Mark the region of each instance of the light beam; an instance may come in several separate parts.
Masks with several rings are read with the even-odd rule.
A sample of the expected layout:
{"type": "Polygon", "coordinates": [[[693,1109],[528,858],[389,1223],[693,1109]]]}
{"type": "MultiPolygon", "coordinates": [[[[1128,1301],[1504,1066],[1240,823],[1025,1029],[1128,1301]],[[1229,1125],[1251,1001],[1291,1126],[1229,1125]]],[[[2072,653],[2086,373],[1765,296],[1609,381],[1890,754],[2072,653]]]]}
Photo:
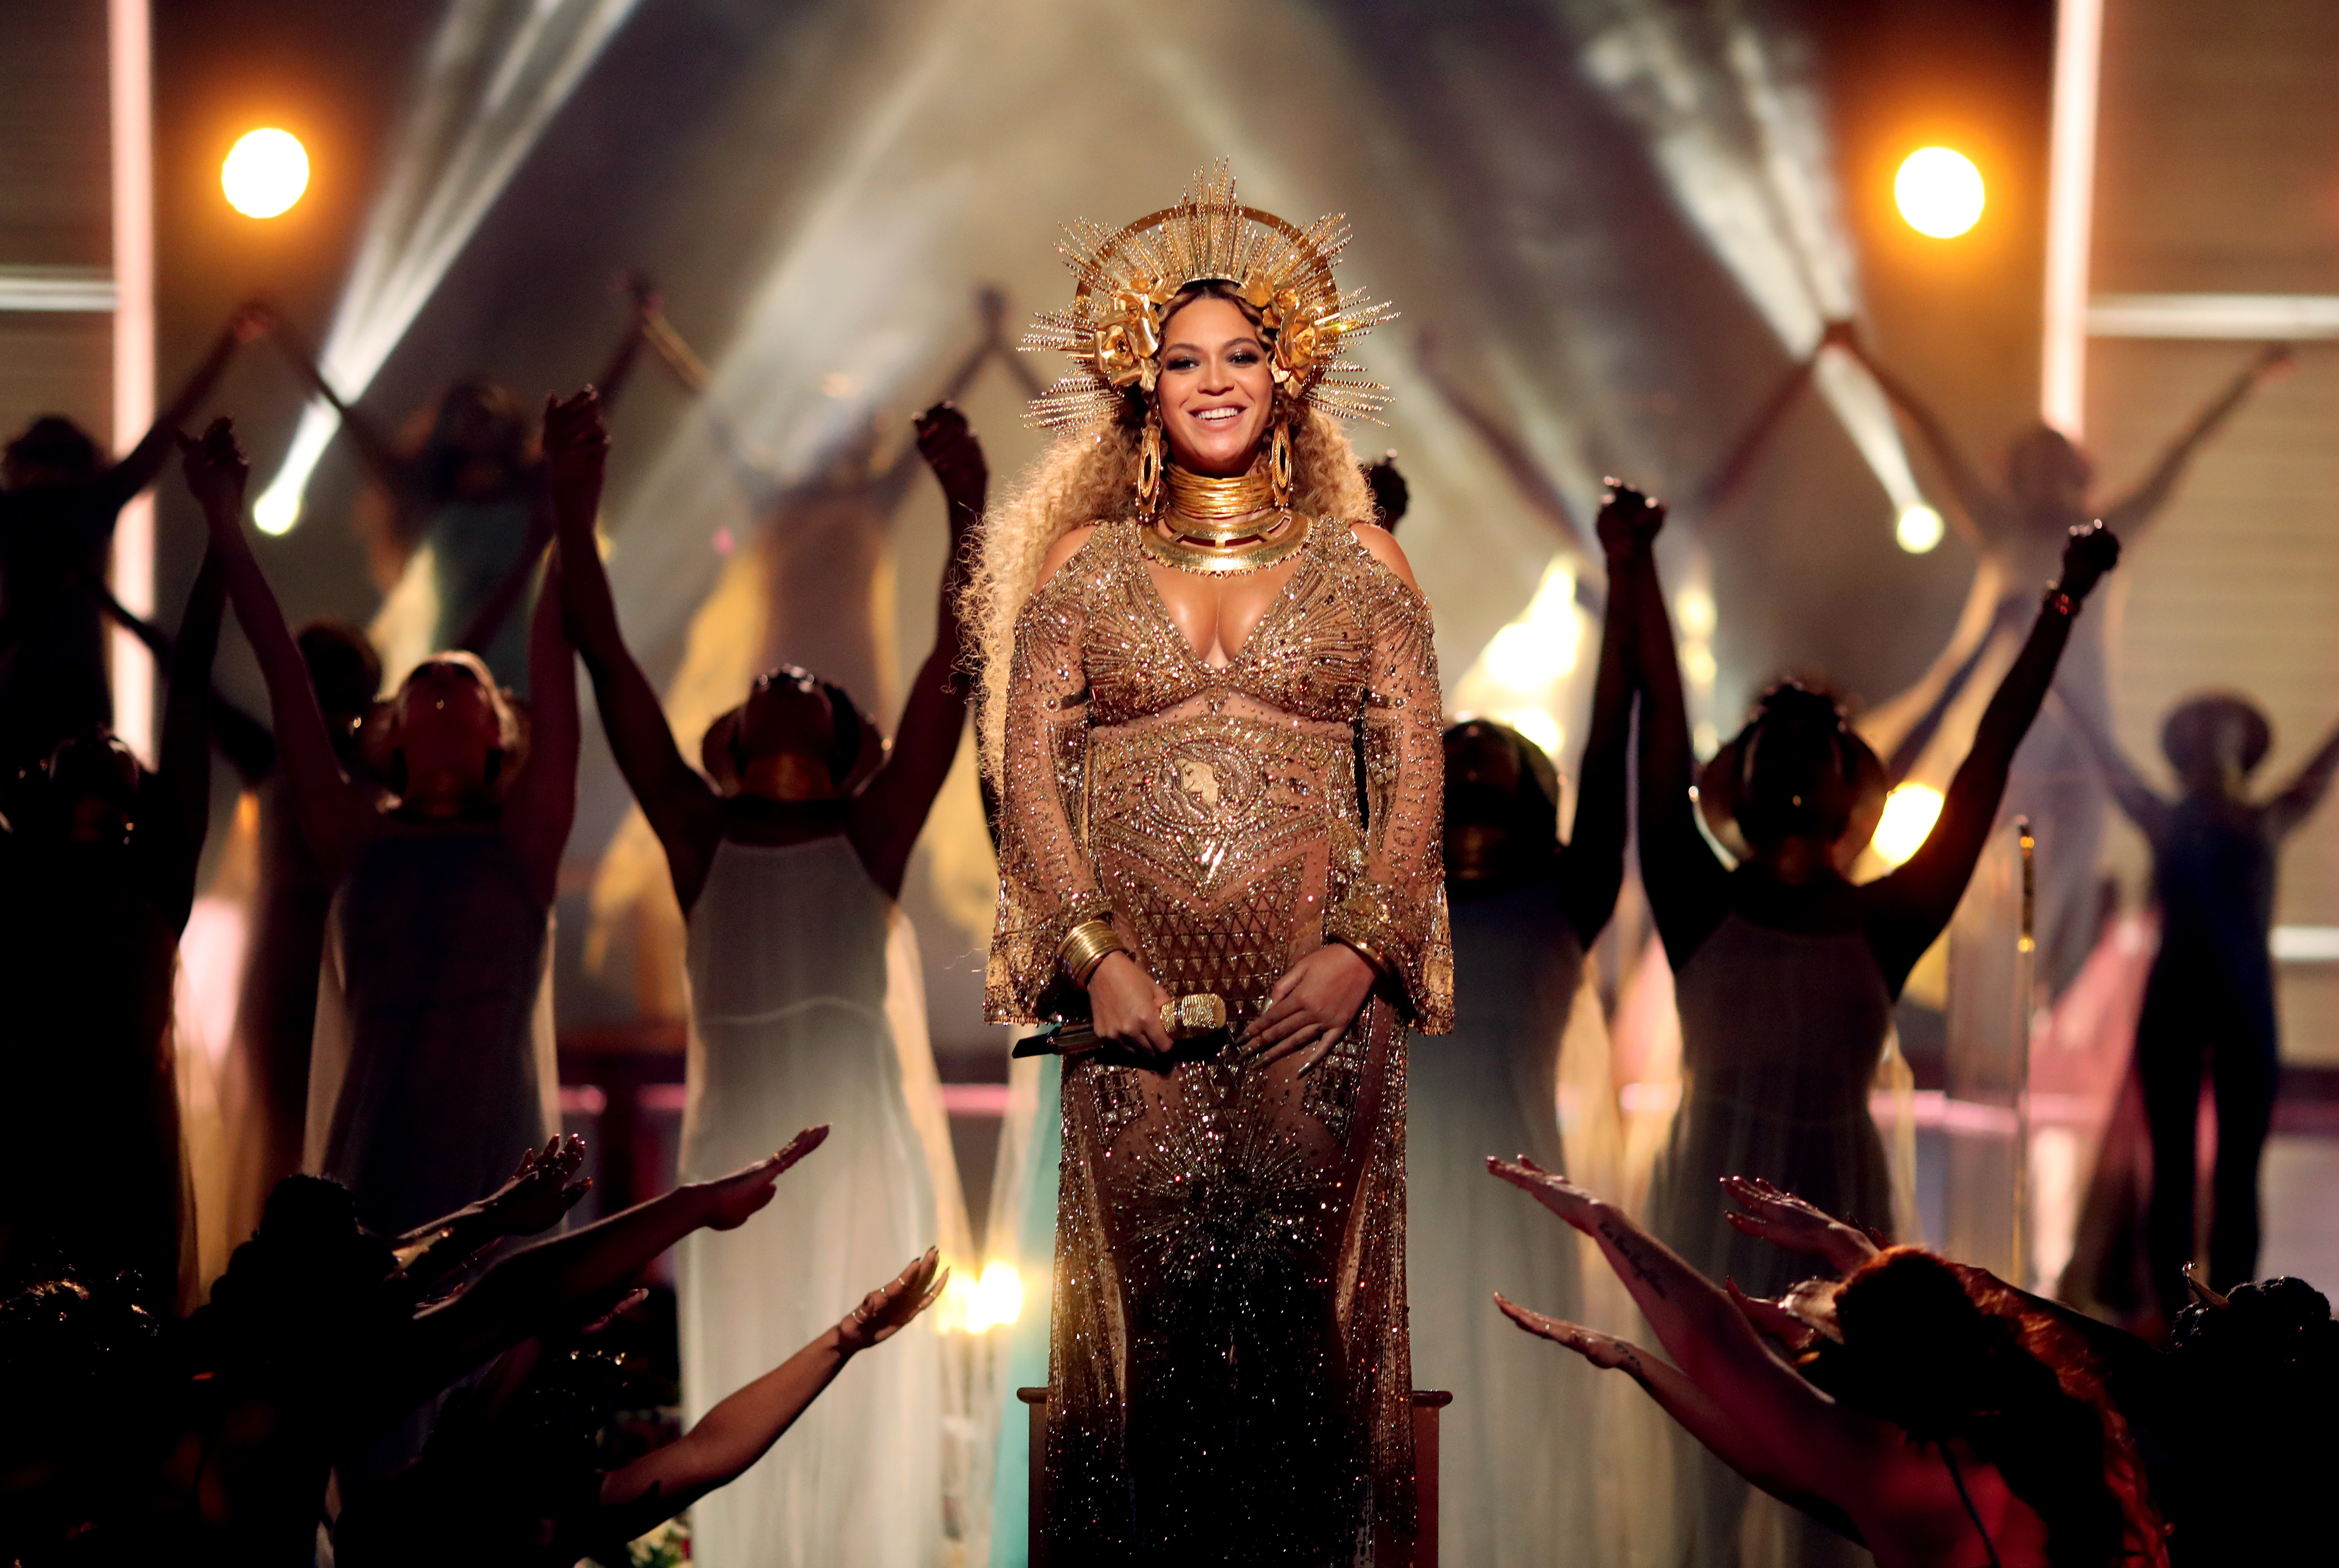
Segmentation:
{"type": "MultiPolygon", "coordinates": [[[[370,212],[355,264],[320,355],[324,379],[345,399],[360,398],[548,123],[634,6],[637,0],[453,0],[433,42],[418,106],[405,125],[383,193],[370,212]]],[[[305,407],[283,463],[253,508],[262,529],[281,535],[297,523],[305,485],[339,421],[321,398],[305,407]]]]}

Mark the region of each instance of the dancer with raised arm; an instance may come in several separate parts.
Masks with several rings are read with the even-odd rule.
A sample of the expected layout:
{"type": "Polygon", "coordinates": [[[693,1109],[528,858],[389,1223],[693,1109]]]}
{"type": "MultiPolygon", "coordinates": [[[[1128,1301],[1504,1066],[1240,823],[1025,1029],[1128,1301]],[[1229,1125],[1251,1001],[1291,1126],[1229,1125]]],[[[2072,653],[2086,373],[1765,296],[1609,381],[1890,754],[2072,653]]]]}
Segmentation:
{"type": "Polygon", "coordinates": [[[344,772],[304,662],[241,525],[246,469],[223,420],[207,436],[202,469],[191,466],[235,606],[268,685],[281,768],[311,850],[338,885],[330,919],[311,1076],[307,1165],[350,1186],[367,1225],[393,1234],[474,1200],[499,1185],[518,1151],[542,1144],[558,1123],[548,989],[549,919],[560,857],[574,811],[578,731],[572,653],[562,632],[557,595],[548,594],[534,618],[532,655],[537,697],[526,718],[472,655],[445,654],[419,665],[403,683],[371,741],[375,773],[392,794],[344,772]]]}
{"type": "Polygon", "coordinates": [[[2137,1025],[2136,1053],[2152,1137],[2153,1185],[2146,1227],[2152,1282],[2164,1317],[2172,1322],[2187,1299],[2184,1270],[2195,1254],[2196,1144],[2204,1058],[2208,1059],[2216,1108],[2216,1167],[2209,1237],[2209,1284],[2225,1290],[2255,1278],[2260,1241],[2259,1171],[2279,1074],[2276,1000],[2270,945],[2281,845],[2320,805],[2339,770],[2339,731],[2327,737],[2288,785],[2262,801],[2250,799],[2246,783],[2270,749],[2273,732],[2264,711],[2244,697],[2215,693],[2188,699],[2166,716],[2162,728],[2162,748],[2182,787],[2173,802],[2150,786],[2102,728],[2074,705],[2069,715],[2101,767],[2113,797],[2152,847],[2154,896],[2161,912],[2162,932],[2137,1025]]]}
{"type": "MultiPolygon", "coordinates": [[[[0,1291],[68,1267],[92,1279],[125,1270],[137,1275],[133,1293],[149,1309],[168,1315],[192,1291],[192,1212],[185,1185],[172,1023],[178,944],[192,909],[209,815],[211,671],[226,598],[222,564],[215,551],[205,556],[173,648],[159,769],[150,773],[111,731],[94,726],[56,746],[33,786],[8,803],[17,818],[0,840],[0,1291]]],[[[202,459],[189,456],[188,477],[201,493],[202,459]]]]}
{"type": "MultiPolygon", "coordinates": [[[[1957,634],[1926,676],[1870,722],[1889,725],[1888,784],[1897,784],[1915,767],[1967,685],[2016,658],[2032,596],[2052,570],[2069,531],[2098,518],[2115,536],[2133,547],[2166,504],[2194,458],[2258,387],[2287,371],[2294,361],[2287,345],[2269,345],[2235,376],[2166,447],[2150,472],[2133,489],[2099,506],[2091,502],[2094,464],[2067,436],[2045,424],[2033,425],[2008,448],[2002,487],[1986,481],[1924,399],[1870,351],[1848,322],[1830,327],[1825,341],[1859,357],[1915,429],[1952,492],[1951,519],[1977,555],[1975,577],[1957,634]]],[[[2097,861],[2107,794],[2074,722],[2060,712],[2046,715],[2019,750],[2006,791],[2007,808],[2028,817],[2037,841],[2038,972],[2052,995],[2070,979],[2100,937],[2100,876],[2097,861]]],[[[2112,722],[2106,633],[2101,616],[2076,627],[2055,683],[2069,711],[2107,730],[2112,722]]]]}
{"type": "MultiPolygon", "coordinates": [[[[2098,524],[2067,537],[2060,580],[2048,591],[2022,651],[1993,695],[1930,836],[1889,876],[1855,887],[1842,873],[1873,832],[1883,795],[1883,768],[1828,697],[1791,684],[1765,695],[1752,721],[1693,779],[1693,755],[1667,609],[1653,566],[1640,574],[1640,853],[1643,884],[1673,977],[1683,1039],[1683,1094],[1649,1194],[1649,1228],[1699,1271],[1772,1296],[1788,1285],[1779,1256],[1745,1239],[1724,1221],[1718,1182],[1731,1174],[1762,1177],[1856,1223],[1891,1228],[1891,1188],[1883,1147],[1868,1108],[1869,1087],[1887,1040],[1893,1002],[1919,958],[1948,925],[1992,830],[2014,754],[2045,697],[2082,601],[2117,558],[2117,540],[2098,524]],[[1693,814],[1702,810],[1719,836],[1739,838],[1746,857],[1732,871],[1707,843],[1693,814]]],[[[1744,1485],[1693,1454],[1678,1510],[1698,1563],[1735,1563],[1744,1485]]]]}
{"type": "Polygon", "coordinates": [[[1055,1562],[1361,1563],[1410,1543],[1414,1497],[1403,1257],[1406,1032],[1450,1027],[1453,987],[1438,833],[1443,753],[1430,614],[1394,540],[1373,524],[1359,465],[1329,413],[1372,411],[1381,393],[1339,378],[1342,340],[1386,317],[1332,281],[1344,230],[1335,218],[1304,230],[1239,203],[1223,164],[1165,210],[1115,232],[1082,224],[1065,248],[1078,283],[1071,308],[1044,319],[1032,341],[1067,351],[1075,370],[1038,409],[1062,434],[990,524],[973,600],[983,643],[983,765],[1002,794],[1000,895],[988,983],[993,1021],[1031,1024],[1057,1011],[1084,1012],[1102,1047],[1067,1060],[1042,1521],[1055,1562]]]}
{"type": "MultiPolygon", "coordinates": [[[[427,550],[429,623],[375,627],[394,679],[422,656],[459,650],[475,655],[498,685],[528,695],[533,673],[529,606],[531,581],[553,530],[545,459],[521,395],[486,376],[459,380],[439,395],[419,442],[404,443],[361,409],[349,403],[328,383],[312,350],[291,330],[276,339],[311,388],[333,408],[361,464],[388,505],[358,514],[376,578],[395,605],[412,601],[421,579],[409,580],[427,550]]],[[[605,407],[614,402],[632,375],[659,301],[646,278],[631,273],[620,281],[630,308],[627,324],[594,381],[605,407]]]]}
{"type": "Polygon", "coordinates": [[[1496,1297],[1499,1307],[1525,1330],[1567,1346],[1600,1367],[1623,1369],[1721,1463],[1851,1541],[1866,1544],[1882,1568],[2101,1568],[2167,1563],[2159,1524],[2125,1427],[2091,1373],[2084,1342],[1987,1276],[1911,1247],[1890,1248],[1860,1267],[1835,1299],[1840,1338],[1818,1340],[1799,1370],[1766,1347],[1735,1299],[1616,1208],[1534,1161],[1488,1159],[1487,1168],[1594,1240],[1656,1335],[1665,1356],[1496,1297]]]}
{"type": "Polygon", "coordinates": [[[153,482],[173,453],[177,435],[222,377],[238,349],[271,330],[272,319],[263,308],[248,304],[238,311],[194,370],[132,450],[110,465],[94,439],[64,416],[42,416],[8,443],[0,473],[0,781],[43,762],[58,744],[92,727],[113,724],[103,622],[111,547],[121,510],[153,482]]]}
{"type": "MultiPolygon", "coordinates": [[[[833,1125],[830,1178],[817,1194],[721,1247],[685,1247],[677,1275],[686,1411],[696,1420],[818,1331],[868,1279],[939,1234],[938,1196],[904,1084],[901,1050],[928,1045],[897,1039],[887,1011],[889,939],[907,862],[965,728],[957,574],[983,508],[988,468],[962,416],[943,404],[920,417],[919,443],[949,498],[952,569],[944,574],[933,650],[915,677],[891,753],[844,690],[792,666],[759,678],[743,703],[711,725],[700,747],[705,776],[686,763],[650,684],[626,647],[592,535],[607,439],[590,390],[547,413],[567,611],[616,757],[661,843],[686,924],[691,1014],[682,1173],[725,1169],[790,1121],[816,1115],[833,1125]]],[[[943,1360],[939,1340],[921,1330],[819,1409],[747,1476],[706,1500],[695,1516],[694,1559],[720,1567],[824,1568],[939,1563],[943,1546],[943,1360]]]]}
{"type": "Polygon", "coordinates": [[[1589,945],[1610,919],[1623,879],[1637,588],[1663,510],[1620,486],[1604,501],[1596,525],[1606,553],[1609,600],[1570,841],[1558,841],[1558,776],[1542,749],[1505,725],[1474,718],[1445,732],[1445,860],[1456,966],[1454,1032],[1408,1063],[1408,1294],[1416,1383],[1455,1394],[1440,1430],[1442,1560],[1502,1568],[1537,1568],[1593,1559],[1591,1471],[1581,1461],[1592,1391],[1583,1380],[1550,1365],[1485,1312],[1486,1293],[1497,1288],[1563,1304],[1581,1300],[1574,1253],[1552,1247],[1534,1215],[1484,1180],[1483,1159],[1491,1151],[1524,1149],[1556,1166],[1564,1152],[1558,1112],[1560,1056],[1589,945]]]}

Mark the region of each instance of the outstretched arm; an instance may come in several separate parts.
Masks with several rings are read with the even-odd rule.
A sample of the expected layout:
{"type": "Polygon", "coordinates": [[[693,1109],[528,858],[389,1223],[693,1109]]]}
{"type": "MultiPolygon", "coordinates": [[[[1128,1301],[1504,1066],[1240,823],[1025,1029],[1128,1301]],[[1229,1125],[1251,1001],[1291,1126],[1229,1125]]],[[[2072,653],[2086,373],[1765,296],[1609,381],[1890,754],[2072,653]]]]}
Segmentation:
{"type": "Polygon", "coordinates": [[[890,755],[852,806],[849,836],[873,882],[891,897],[898,894],[911,853],[961,745],[968,707],[960,597],[986,500],[989,472],[983,452],[962,414],[946,401],[926,409],[916,421],[919,449],[943,487],[948,512],[949,552],[939,591],[933,646],[913,681],[890,755]]]}
{"type": "Polygon", "coordinates": [[[239,348],[270,330],[270,313],[260,306],[249,304],[240,307],[205,356],[133,450],[109,468],[104,483],[119,504],[125,504],[154,481],[173,451],[178,434],[217,384],[239,348]]]}
{"type": "Polygon", "coordinates": [[[625,644],[595,532],[608,441],[597,395],[590,388],[547,409],[545,437],[561,564],[556,596],[595,689],[598,711],[616,760],[665,852],[680,907],[689,912],[702,889],[721,834],[720,802],[711,785],[685,761],[654,687],[625,644]]]}
{"type": "Polygon", "coordinates": [[[1649,567],[1651,544],[1664,511],[1634,492],[1614,492],[1604,500],[1595,526],[1606,557],[1608,589],[1589,727],[1579,767],[1579,796],[1569,841],[1560,855],[1560,883],[1563,901],[1581,942],[1588,946],[1611,917],[1622,882],[1627,826],[1627,761],[1640,599],[1639,574],[1649,567]]]}
{"type": "Polygon", "coordinates": [[[249,472],[228,419],[214,420],[201,443],[185,443],[185,472],[190,486],[203,507],[214,549],[225,569],[227,591],[268,685],[279,752],[294,807],[312,851],[337,875],[378,828],[372,795],[344,776],[304,661],[242,528],[243,497],[249,472]]]}
{"type": "Polygon", "coordinates": [[[1774,1483],[1791,1497],[1811,1496],[1832,1501],[1841,1511],[1872,1494],[1886,1445],[1882,1424],[1841,1406],[1772,1355],[1731,1298],[1615,1208],[1529,1160],[1506,1161],[1489,1157],[1489,1171],[1524,1190],[1595,1241],[1681,1372],[1745,1440],[1747,1453],[1767,1456],[1765,1486],[1774,1483]]]}
{"type": "Polygon", "coordinates": [[[1958,501],[1952,521],[1976,548],[2008,532],[2011,525],[2002,500],[1969,462],[1939,416],[1914,390],[1870,354],[1849,322],[1831,324],[1825,341],[1856,356],[1893,404],[1911,422],[1958,501]]]}
{"type": "Polygon", "coordinates": [[[395,498],[406,500],[416,487],[411,464],[397,451],[391,439],[365,412],[345,400],[326,379],[313,348],[291,324],[279,321],[274,325],[273,339],[304,382],[336,412],[346,433],[371,477],[395,498]]]}
{"type": "Polygon", "coordinates": [[[1947,925],[1962,896],[1995,823],[2015,754],[2043,703],[2081,602],[2118,557],[2119,540],[2099,523],[2074,533],[2065,550],[2061,580],[2048,594],[2028,638],[1979,720],[1972,746],[1949,784],[1939,818],[1921,847],[1900,869],[1860,889],[1869,942],[1895,995],[1918,960],[1947,925]]]}
{"type": "Polygon", "coordinates": [[[2151,473],[2133,490],[2106,509],[2102,520],[2118,535],[2132,541],[2166,503],[2184,472],[2203,444],[2229,419],[2257,387],[2287,372],[2295,363],[2289,344],[2274,344],[2265,349],[2196,414],[2194,421],[2167,446],[2151,473]]]}
{"type": "Polygon", "coordinates": [[[1596,1368],[1621,1370],[1637,1383],[1667,1414],[1718,1457],[1754,1484],[1856,1542],[1862,1538],[1846,1513],[1818,1495],[1798,1488],[1785,1476],[1771,1451],[1752,1437],[1718,1402],[1663,1358],[1629,1341],[1520,1307],[1497,1293],[1495,1304],[1520,1328],[1573,1350],[1596,1368]]]}
{"type": "Polygon", "coordinates": [[[1821,353],[1833,340],[1824,338],[1814,352],[1794,364],[1749,420],[1735,441],[1694,495],[1695,515],[1703,519],[1727,508],[1742,491],[1762,454],[1811,380],[1821,353]]]}
{"type": "Polygon", "coordinates": [[[225,604],[224,570],[216,547],[207,550],[192,589],[173,650],[160,755],[161,780],[173,818],[173,839],[177,860],[169,891],[173,908],[183,912],[192,902],[198,864],[209,823],[211,769],[209,734],[213,695],[210,680],[225,604]]]}
{"type": "Polygon", "coordinates": [[[2291,783],[2267,804],[2267,821],[2277,837],[2286,835],[2305,821],[2321,804],[2339,771],[2339,729],[2334,729],[2291,783]]]}
{"type": "MultiPolygon", "coordinates": [[[[1638,685],[1642,694],[1639,742],[1639,850],[1643,881],[1669,961],[1677,970],[1728,914],[1729,874],[1698,830],[1692,796],[1694,757],[1670,618],[1653,552],[1644,547],[1633,577],[1639,597],[1634,625],[1638,685]]],[[[1663,510],[1621,485],[1616,494],[1640,498],[1652,541],[1663,510]]]]}
{"type": "Polygon", "coordinates": [[[419,1295],[477,1255],[508,1237],[536,1235],[554,1225],[592,1189],[591,1178],[576,1178],[585,1157],[585,1140],[577,1135],[554,1136],[542,1149],[526,1150],[511,1180],[485,1198],[400,1236],[395,1247],[400,1271],[419,1295]]]}
{"type": "Polygon", "coordinates": [[[2170,804],[2151,788],[2114,740],[2091,715],[2057,692],[2053,697],[2060,712],[2074,727],[2096,762],[2120,809],[2156,845],[2166,823],[2170,804]]]}
{"type": "Polygon", "coordinates": [[[854,1356],[893,1336],[939,1297],[948,1276],[932,1248],[885,1286],[871,1292],[853,1312],[776,1367],[716,1405],[683,1438],[609,1474],[602,1483],[601,1504],[607,1527],[591,1533],[594,1538],[632,1539],[735,1480],[765,1454],[854,1356]]]}
{"type": "Polygon", "coordinates": [[[660,299],[646,274],[635,271],[620,280],[632,311],[623,333],[591,384],[597,391],[605,416],[619,399],[637,365],[646,337],[647,323],[660,313],[660,299]]]}
{"type": "Polygon", "coordinates": [[[528,1247],[497,1263],[468,1291],[418,1313],[410,1330],[384,1356],[380,1371],[383,1400],[403,1409],[534,1333],[554,1314],[607,1297],[682,1238],[700,1228],[729,1231],[770,1203],[778,1177],[825,1140],[826,1125],[805,1129],[769,1158],[713,1181],[685,1185],[596,1224],[528,1247]]]}
{"type": "Polygon", "coordinates": [[[581,730],[575,676],[576,654],[564,630],[560,600],[561,555],[556,545],[547,561],[546,577],[532,619],[529,656],[529,742],[528,754],[504,801],[502,831],[518,853],[538,899],[548,908],[556,896],[559,863],[574,821],[581,730]]]}
{"type": "MultiPolygon", "coordinates": [[[[210,709],[211,741],[235,768],[247,785],[255,784],[275,767],[275,745],[268,727],[212,687],[210,709]]],[[[173,659],[174,640],[151,621],[127,609],[99,577],[83,568],[74,573],[75,581],[119,626],[138,640],[167,672],[173,659]]]]}

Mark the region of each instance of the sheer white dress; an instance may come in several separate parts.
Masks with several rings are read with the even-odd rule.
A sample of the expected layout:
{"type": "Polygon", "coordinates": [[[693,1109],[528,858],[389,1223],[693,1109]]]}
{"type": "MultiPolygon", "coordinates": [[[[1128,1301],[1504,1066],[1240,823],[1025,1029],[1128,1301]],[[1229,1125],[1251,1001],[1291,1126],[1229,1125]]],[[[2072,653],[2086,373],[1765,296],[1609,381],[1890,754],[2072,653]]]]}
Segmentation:
{"type": "MultiPolygon", "coordinates": [[[[950,1159],[907,923],[841,834],[780,847],[722,841],[688,922],[687,963],[691,1004],[681,1178],[708,1179],[772,1152],[803,1126],[829,1123],[829,1139],[784,1181],[775,1202],[735,1231],[695,1235],[678,1249],[677,1283],[686,1419],[695,1423],[717,1401],[785,1359],[931,1245],[950,1246],[964,1227],[953,1168],[934,1163],[950,1159]]],[[[945,1560],[945,1348],[930,1313],[879,1349],[856,1358],[769,1454],[739,1480],[693,1506],[693,1560],[710,1568],[926,1568],[945,1560]]]]}
{"type": "Polygon", "coordinates": [[[1440,1429],[1441,1560],[1482,1568],[1549,1568],[1594,1561],[1589,1491],[1598,1456],[1591,1430],[1595,1392],[1587,1368],[1519,1331],[1493,1307],[1494,1291],[1564,1317],[1583,1317],[1577,1252],[1536,1203],[1486,1175],[1485,1157],[1527,1154],[1547,1169],[1574,1171],[1564,1149],[1557,1093],[1562,1046],[1583,971],[1584,951],[1553,879],[1513,891],[1455,898],[1450,906],[1456,967],[1456,1023],[1450,1036],[1423,1042],[1412,1054],[1407,1109],[1408,1272],[1415,1386],[1454,1393],[1440,1429]]]}

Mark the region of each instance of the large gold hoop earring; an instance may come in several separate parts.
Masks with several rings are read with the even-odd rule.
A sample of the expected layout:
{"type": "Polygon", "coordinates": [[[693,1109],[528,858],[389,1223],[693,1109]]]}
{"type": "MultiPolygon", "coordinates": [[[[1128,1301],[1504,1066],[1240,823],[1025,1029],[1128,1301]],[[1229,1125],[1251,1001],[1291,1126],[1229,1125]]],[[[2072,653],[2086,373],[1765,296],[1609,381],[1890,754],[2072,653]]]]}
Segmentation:
{"type": "Polygon", "coordinates": [[[1268,474],[1272,504],[1278,508],[1288,508],[1291,499],[1294,478],[1294,462],[1291,440],[1287,425],[1279,421],[1273,426],[1268,454],[1268,474]]]}
{"type": "Polygon", "coordinates": [[[1150,518],[1159,512],[1166,457],[1164,435],[1158,413],[1149,410],[1142,432],[1135,466],[1134,483],[1139,508],[1141,514],[1150,518]]]}

